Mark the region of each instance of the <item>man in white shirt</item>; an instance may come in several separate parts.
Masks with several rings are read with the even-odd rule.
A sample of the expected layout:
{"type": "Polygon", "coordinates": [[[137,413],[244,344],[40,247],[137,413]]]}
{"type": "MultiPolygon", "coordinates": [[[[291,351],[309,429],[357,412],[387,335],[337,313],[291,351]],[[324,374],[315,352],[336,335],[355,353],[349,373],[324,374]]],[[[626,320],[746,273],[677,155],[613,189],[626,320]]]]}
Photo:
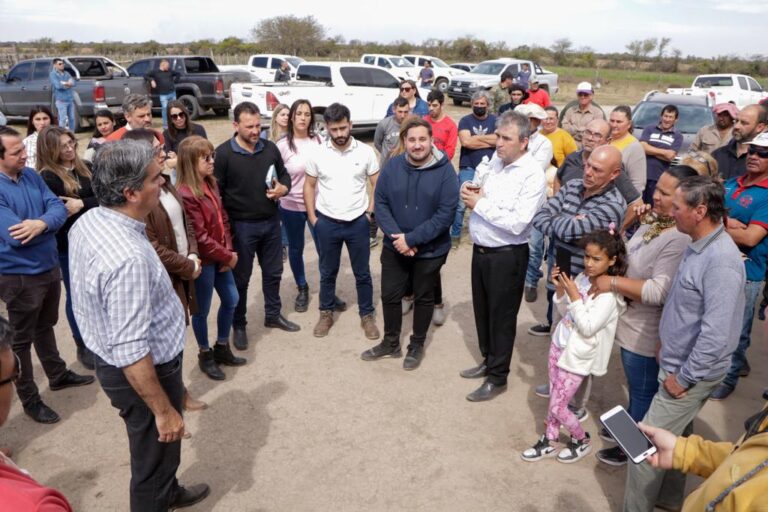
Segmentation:
{"type": "Polygon", "coordinates": [[[308,219],[314,227],[320,259],[320,318],[314,329],[315,337],[325,337],[334,323],[335,289],[342,248],[346,244],[356,281],[357,295],[361,325],[368,339],[377,340],[380,335],[375,322],[372,281],[370,270],[369,222],[373,207],[373,194],[378,176],[379,166],[375,152],[370,146],[360,143],[351,136],[350,110],[345,105],[334,103],[325,110],[324,117],[330,139],[307,156],[306,176],[303,190],[308,219]],[[366,189],[366,181],[370,181],[371,196],[366,189]]]}
{"type": "Polygon", "coordinates": [[[498,120],[496,131],[497,138],[496,153],[488,165],[479,167],[475,183],[465,183],[461,189],[461,198],[472,210],[469,223],[470,234],[474,244],[471,270],[473,305],[479,344],[483,360],[478,366],[462,371],[460,375],[465,378],[485,378],[484,384],[466,397],[470,401],[483,401],[492,399],[506,389],[516,330],[517,315],[522,298],[528,257],[528,244],[533,216],[545,201],[546,181],[542,167],[527,150],[530,134],[529,118],[515,111],[506,111],[498,120]]]}

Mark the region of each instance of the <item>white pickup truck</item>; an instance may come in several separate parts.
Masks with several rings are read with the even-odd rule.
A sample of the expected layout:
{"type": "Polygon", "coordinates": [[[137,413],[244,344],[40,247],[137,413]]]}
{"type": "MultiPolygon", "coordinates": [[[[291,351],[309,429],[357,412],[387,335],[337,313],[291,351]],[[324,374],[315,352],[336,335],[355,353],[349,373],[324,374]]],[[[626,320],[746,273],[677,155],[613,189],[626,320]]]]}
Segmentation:
{"type": "Polygon", "coordinates": [[[218,65],[220,71],[247,71],[251,76],[251,81],[256,82],[273,82],[276,72],[281,66],[284,61],[288,61],[291,78],[295,79],[297,66],[305,61],[302,58],[288,55],[266,54],[256,54],[250,56],[246,65],[218,65]]]}
{"type": "Polygon", "coordinates": [[[690,88],[673,88],[667,89],[667,94],[698,95],[708,95],[714,104],[731,102],[741,108],[751,104],[755,104],[766,98],[768,94],[756,80],[749,76],[736,74],[711,74],[707,75],[700,75],[695,78],[690,88]]]}
{"type": "Polygon", "coordinates": [[[230,118],[233,118],[234,108],[243,101],[249,101],[257,105],[261,112],[262,118],[271,119],[273,111],[278,104],[282,103],[290,106],[296,99],[307,99],[312,103],[317,131],[324,132],[323,112],[331,104],[337,102],[344,104],[350,109],[354,131],[365,131],[375,129],[376,125],[384,118],[388,107],[398,95],[399,80],[387,70],[372,65],[344,62],[305,62],[298,66],[296,80],[288,83],[233,83],[230,90],[231,105],[230,118]]]}
{"type": "Polygon", "coordinates": [[[538,77],[541,88],[547,91],[551,97],[559,91],[558,74],[542,69],[538,63],[526,60],[507,58],[500,58],[481,62],[471,72],[451,79],[447,93],[455,105],[460,105],[465,101],[469,101],[474,93],[479,90],[489,90],[495,85],[499,83],[501,75],[505,72],[510,72],[514,77],[524,64],[528,64],[532,73],[531,78],[538,77]]]}
{"type": "Polygon", "coordinates": [[[466,74],[466,71],[450,67],[449,65],[439,58],[425,55],[402,55],[402,57],[412,63],[420,71],[423,67],[426,60],[430,61],[434,75],[434,88],[444,93],[448,91],[450,80],[454,77],[466,74]]]}

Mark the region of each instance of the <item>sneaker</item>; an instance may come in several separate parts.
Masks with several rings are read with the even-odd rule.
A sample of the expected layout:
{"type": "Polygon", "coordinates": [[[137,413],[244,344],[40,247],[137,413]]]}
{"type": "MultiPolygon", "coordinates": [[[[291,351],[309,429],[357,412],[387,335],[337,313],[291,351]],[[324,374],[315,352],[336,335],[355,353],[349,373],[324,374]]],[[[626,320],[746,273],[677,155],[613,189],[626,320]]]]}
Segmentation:
{"type": "Polygon", "coordinates": [[[378,240],[376,237],[373,237],[369,238],[369,247],[372,248],[376,247],[378,244],[378,240]]]}
{"type": "Polygon", "coordinates": [[[454,250],[458,249],[458,248],[460,244],[460,237],[453,237],[452,235],[451,240],[451,248],[454,250]]]}
{"type": "Polygon", "coordinates": [[[534,462],[546,458],[552,457],[556,455],[556,449],[545,436],[547,435],[542,435],[535,445],[521,453],[522,460],[529,462],[534,462]]]}
{"type": "Polygon", "coordinates": [[[528,334],[535,336],[549,336],[551,330],[551,326],[547,324],[538,324],[531,327],[527,330],[528,334]]]}
{"type": "Polygon", "coordinates": [[[537,299],[537,287],[533,286],[525,285],[524,292],[524,297],[526,302],[531,303],[535,302],[537,299]]]}
{"type": "Polygon", "coordinates": [[[390,341],[384,339],[383,341],[367,350],[361,354],[361,358],[365,361],[372,361],[386,357],[397,358],[402,357],[402,352],[399,343],[396,345],[392,345],[390,341]]]}
{"type": "Polygon", "coordinates": [[[436,326],[442,326],[446,322],[447,316],[445,310],[444,304],[435,304],[432,319],[432,323],[436,326]]]}
{"type": "Polygon", "coordinates": [[[333,311],[329,310],[321,310],[319,319],[313,331],[313,335],[316,337],[324,337],[328,335],[330,329],[334,323],[333,311]]]}
{"type": "Polygon", "coordinates": [[[616,446],[614,447],[600,450],[596,453],[596,457],[603,463],[613,466],[624,466],[627,462],[627,456],[620,447],[616,446]]]}
{"type": "Polygon", "coordinates": [[[541,385],[537,386],[534,390],[535,395],[544,398],[549,398],[550,396],[550,390],[549,383],[548,383],[541,385]]]}
{"type": "Polygon", "coordinates": [[[565,463],[572,463],[576,462],[585,456],[590,452],[592,447],[589,433],[585,433],[585,438],[579,441],[572,437],[563,450],[561,450],[557,457],[558,462],[565,463]]]}
{"type": "Polygon", "coordinates": [[[365,315],[361,318],[361,326],[364,331],[366,338],[371,340],[375,340],[380,337],[380,333],[378,327],[376,326],[374,314],[372,312],[371,314],[365,315]]]}
{"type": "Polygon", "coordinates": [[[606,442],[615,444],[616,442],[612,436],[605,427],[602,427],[599,432],[599,436],[602,440],[606,442]]]}
{"type": "Polygon", "coordinates": [[[409,311],[410,312],[414,305],[414,297],[412,296],[404,296],[401,302],[402,304],[402,315],[406,315],[409,311]]]}

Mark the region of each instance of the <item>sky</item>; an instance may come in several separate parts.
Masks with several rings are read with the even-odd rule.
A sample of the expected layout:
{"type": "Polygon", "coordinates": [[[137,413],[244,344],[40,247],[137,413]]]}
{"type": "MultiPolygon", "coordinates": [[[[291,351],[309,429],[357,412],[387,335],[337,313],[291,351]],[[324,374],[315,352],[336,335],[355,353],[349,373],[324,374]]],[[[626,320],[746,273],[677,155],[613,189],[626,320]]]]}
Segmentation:
{"type": "Polygon", "coordinates": [[[557,38],[569,38],[576,49],[588,46],[599,52],[622,52],[629,41],[651,37],[672,37],[670,48],[680,49],[683,56],[694,55],[705,57],[734,54],[744,57],[768,53],[763,37],[768,0],[548,0],[543,3],[518,1],[507,2],[509,15],[505,20],[496,6],[506,4],[490,2],[473,12],[468,7],[473,3],[457,0],[448,2],[391,0],[381,4],[357,0],[281,0],[206,2],[191,0],[129,0],[0,0],[0,41],[28,41],[48,36],[54,40],[139,42],[152,39],[166,43],[212,38],[218,40],[231,36],[248,39],[250,31],[261,19],[284,15],[313,16],[326,28],[328,36],[341,35],[347,40],[388,42],[402,40],[418,43],[428,38],[449,39],[469,35],[489,41],[506,41],[510,49],[525,44],[549,47],[557,38]],[[528,14],[528,7],[537,13],[528,14]],[[109,24],[110,13],[115,21],[109,24]]]}

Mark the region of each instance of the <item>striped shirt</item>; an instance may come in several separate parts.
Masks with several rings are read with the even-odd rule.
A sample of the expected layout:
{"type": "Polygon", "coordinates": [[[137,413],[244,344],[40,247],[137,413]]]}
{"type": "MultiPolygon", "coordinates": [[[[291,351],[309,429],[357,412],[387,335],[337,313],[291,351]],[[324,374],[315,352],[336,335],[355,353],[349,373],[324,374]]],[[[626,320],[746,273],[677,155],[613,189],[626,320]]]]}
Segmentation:
{"type": "Polygon", "coordinates": [[[579,240],[591,232],[602,229],[608,229],[610,223],[614,223],[617,230],[621,227],[627,204],[612,182],[598,194],[584,198],[583,180],[570,180],[560,190],[557,195],[549,199],[542,209],[534,216],[533,226],[554,240],[556,251],[565,251],[571,254],[571,275],[575,276],[584,270],[583,249],[577,245],[579,240]]]}
{"type": "Polygon", "coordinates": [[[155,365],[169,362],[182,351],[185,338],[185,314],[180,301],[174,291],[170,278],[145,233],[145,224],[112,209],[99,207],[86,212],[74,225],[69,234],[69,254],[72,296],[74,313],[86,346],[110,365],[121,368],[131,365],[150,354],[155,365]]]}

